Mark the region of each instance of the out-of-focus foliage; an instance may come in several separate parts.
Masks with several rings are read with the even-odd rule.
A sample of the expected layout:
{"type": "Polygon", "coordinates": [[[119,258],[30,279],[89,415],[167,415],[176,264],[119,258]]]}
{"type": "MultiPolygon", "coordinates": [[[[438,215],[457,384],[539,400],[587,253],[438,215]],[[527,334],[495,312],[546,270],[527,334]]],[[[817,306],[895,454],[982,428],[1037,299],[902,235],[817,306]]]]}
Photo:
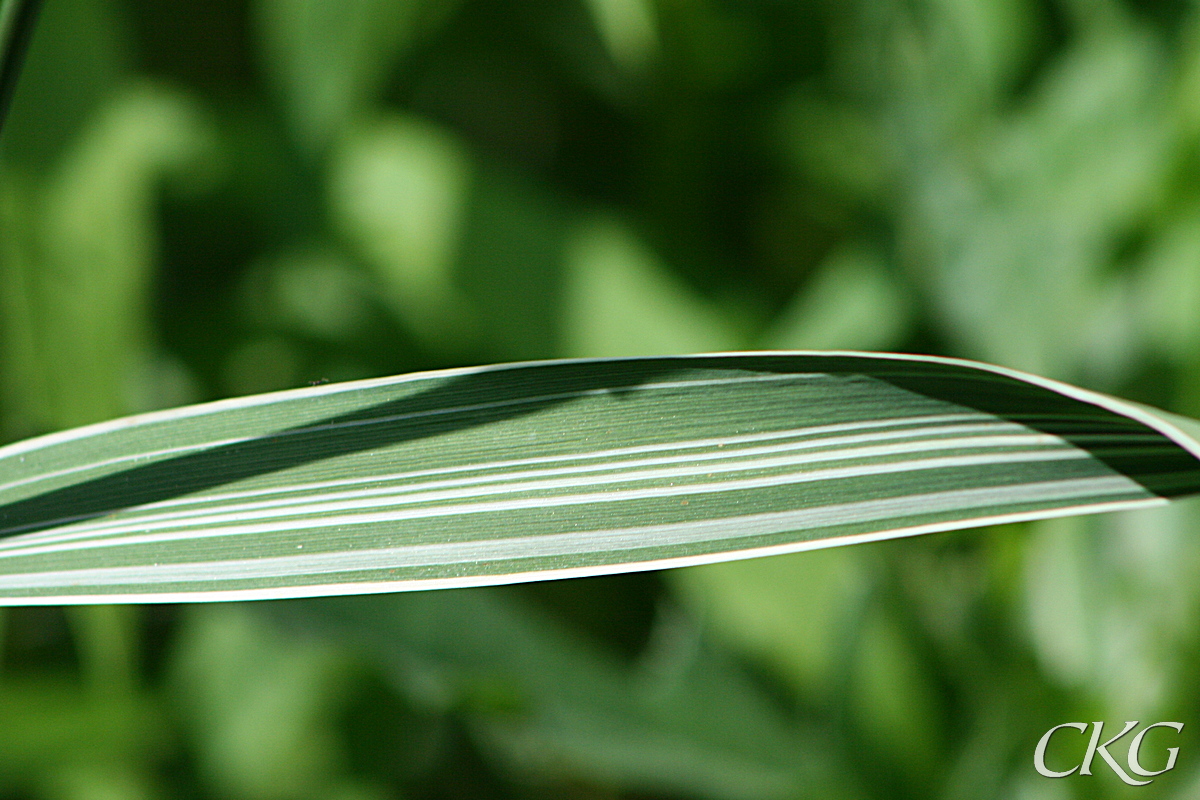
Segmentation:
{"type": "MultiPolygon", "coordinates": [[[[139,410],[318,382],[498,360],[763,347],[896,349],[983,358],[1200,416],[1200,7],[1189,0],[570,0],[209,0],[47,0],[8,127],[0,138],[0,429],[7,440],[139,410]]],[[[1056,521],[650,575],[404,596],[226,606],[4,610],[0,622],[0,798],[68,800],[187,797],[265,800],[451,798],[1186,798],[1198,791],[1200,560],[1196,507],[1182,504],[1158,513],[1056,521]],[[1107,771],[1050,782],[1032,771],[1033,745],[1052,724],[1097,720],[1186,721],[1177,769],[1132,792],[1107,771]]]]}

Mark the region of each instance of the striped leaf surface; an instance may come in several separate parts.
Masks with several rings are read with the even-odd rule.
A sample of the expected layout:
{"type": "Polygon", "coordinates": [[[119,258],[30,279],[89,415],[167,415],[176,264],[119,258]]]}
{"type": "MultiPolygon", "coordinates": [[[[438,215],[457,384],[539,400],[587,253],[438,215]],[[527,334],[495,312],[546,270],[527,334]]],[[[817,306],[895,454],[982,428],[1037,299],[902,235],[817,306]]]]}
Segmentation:
{"type": "Polygon", "coordinates": [[[1200,445],[1188,432],[1197,423],[1069,386],[995,367],[943,358],[854,353],[768,353],[530,363],[444,371],[302,389],[175,409],[45,436],[0,448],[0,600],[9,604],[274,598],[480,585],[680,566],[832,546],[1000,522],[1146,506],[1200,490],[1200,445]]]}

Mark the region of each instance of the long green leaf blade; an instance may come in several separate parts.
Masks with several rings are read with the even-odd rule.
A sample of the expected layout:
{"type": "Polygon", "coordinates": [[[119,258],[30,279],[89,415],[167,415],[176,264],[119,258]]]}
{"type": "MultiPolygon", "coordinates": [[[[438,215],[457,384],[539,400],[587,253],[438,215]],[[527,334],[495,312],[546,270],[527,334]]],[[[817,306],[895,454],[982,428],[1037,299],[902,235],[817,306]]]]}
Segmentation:
{"type": "Polygon", "coordinates": [[[1200,490],[1200,447],[1169,415],[1036,377],[970,362],[930,357],[851,353],[767,353],[531,363],[433,372],[235,399],[108,422],[0,448],[0,600],[9,603],[224,600],[346,594],[492,584],[680,566],[868,541],[1001,522],[1147,506],[1200,490]]]}

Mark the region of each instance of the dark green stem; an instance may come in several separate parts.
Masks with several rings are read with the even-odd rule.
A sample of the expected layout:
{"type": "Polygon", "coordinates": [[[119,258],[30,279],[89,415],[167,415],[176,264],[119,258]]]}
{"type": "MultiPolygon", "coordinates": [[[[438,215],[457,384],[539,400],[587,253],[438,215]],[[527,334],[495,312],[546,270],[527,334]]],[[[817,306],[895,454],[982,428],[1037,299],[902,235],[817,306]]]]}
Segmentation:
{"type": "Polygon", "coordinates": [[[14,92],[24,55],[31,37],[41,0],[0,0],[0,129],[3,126],[14,92]]]}

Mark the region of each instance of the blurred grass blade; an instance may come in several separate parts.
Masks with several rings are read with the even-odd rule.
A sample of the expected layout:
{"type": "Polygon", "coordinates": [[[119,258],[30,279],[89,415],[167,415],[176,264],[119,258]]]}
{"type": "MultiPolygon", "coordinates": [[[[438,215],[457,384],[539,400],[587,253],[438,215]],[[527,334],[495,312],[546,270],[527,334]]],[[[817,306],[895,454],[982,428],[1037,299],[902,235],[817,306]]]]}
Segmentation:
{"type": "Polygon", "coordinates": [[[0,0],[0,129],[2,129],[14,92],[23,59],[34,28],[41,0],[0,0]]]}
{"type": "Polygon", "coordinates": [[[109,422],[34,439],[0,449],[0,598],[11,603],[210,600],[310,596],[504,583],[686,565],[832,546],[1000,522],[1146,506],[1200,490],[1200,445],[1180,428],[1194,424],[1140,406],[1001,368],[942,358],[851,353],[765,353],[531,363],[442,371],[247,397],[109,422]]]}

